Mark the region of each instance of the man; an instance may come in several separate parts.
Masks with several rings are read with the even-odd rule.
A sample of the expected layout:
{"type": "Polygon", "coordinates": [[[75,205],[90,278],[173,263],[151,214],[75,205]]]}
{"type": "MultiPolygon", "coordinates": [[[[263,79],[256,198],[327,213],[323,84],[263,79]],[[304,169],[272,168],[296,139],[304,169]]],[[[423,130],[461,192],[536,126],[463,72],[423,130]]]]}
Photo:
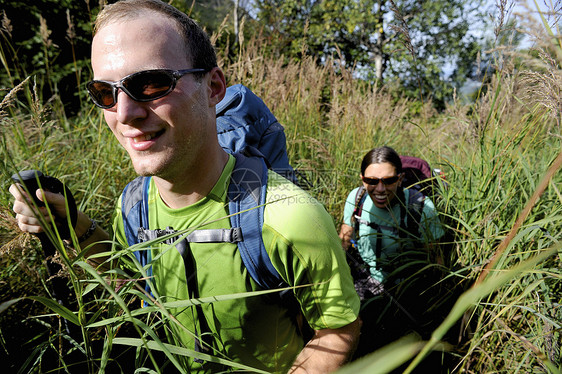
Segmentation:
{"type": "MultiPolygon", "coordinates": [[[[95,79],[88,86],[92,99],[103,109],[107,124],[131,158],[134,169],[139,175],[151,176],[149,207],[151,228],[172,226],[176,231],[192,227],[230,228],[226,191],[235,160],[218,145],[215,108],[224,96],[226,88],[223,72],[217,66],[215,53],[207,35],[189,18],[171,6],[156,0],[125,0],[105,7],[97,18],[92,48],[92,65],[95,79]],[[167,73],[173,83],[162,89],[150,80],[159,80],[167,73]],[[164,73],[146,70],[167,69],[164,73]]],[[[339,240],[331,219],[322,207],[304,192],[270,171],[262,236],[271,261],[285,281],[292,286],[306,286],[295,290],[303,315],[315,333],[306,346],[287,308],[266,297],[253,297],[204,305],[201,313],[189,310],[172,310],[183,328],[175,329],[177,344],[194,350],[194,338],[185,329],[195,333],[209,328],[215,354],[258,369],[276,372],[328,373],[335,370],[348,360],[359,335],[358,300],[339,240]]],[[[245,269],[235,244],[192,243],[190,248],[199,297],[260,290],[245,269]]],[[[179,252],[162,245],[152,249],[154,284],[161,301],[189,299],[191,288],[186,283],[185,269],[179,252]]],[[[26,203],[22,190],[12,185],[10,190],[16,198],[14,207],[21,230],[39,233],[42,229],[26,203]]],[[[84,213],[79,213],[76,231],[82,246],[108,238],[108,234],[94,225],[84,213]]],[[[119,203],[114,222],[115,236],[125,247],[126,243],[119,203]]],[[[45,192],[45,198],[61,216],[65,216],[62,196],[45,192]]],[[[209,364],[190,361],[185,368],[191,372],[213,372],[209,364]]],[[[100,244],[92,252],[105,250],[100,244]]]]}

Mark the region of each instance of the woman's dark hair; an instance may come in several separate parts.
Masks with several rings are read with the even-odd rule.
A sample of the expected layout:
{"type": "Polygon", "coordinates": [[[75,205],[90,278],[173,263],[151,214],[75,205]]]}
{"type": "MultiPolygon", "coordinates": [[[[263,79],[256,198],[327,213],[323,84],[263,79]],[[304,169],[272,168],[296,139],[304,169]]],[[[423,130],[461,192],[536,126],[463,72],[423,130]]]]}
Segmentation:
{"type": "Polygon", "coordinates": [[[365,176],[364,175],[366,168],[372,164],[389,163],[395,167],[397,175],[402,172],[402,163],[400,158],[397,152],[393,148],[386,146],[382,146],[371,150],[365,155],[361,163],[361,175],[365,176]]]}

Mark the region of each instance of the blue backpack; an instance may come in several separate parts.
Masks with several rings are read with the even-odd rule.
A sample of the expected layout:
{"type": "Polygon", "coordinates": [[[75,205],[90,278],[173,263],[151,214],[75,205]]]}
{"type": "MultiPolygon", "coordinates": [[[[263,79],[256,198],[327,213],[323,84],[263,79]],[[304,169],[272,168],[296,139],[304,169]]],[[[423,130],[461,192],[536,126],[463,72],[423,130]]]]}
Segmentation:
{"type": "MultiPolygon", "coordinates": [[[[273,289],[287,286],[272,264],[263,244],[262,232],[266,194],[268,166],[291,181],[295,181],[293,168],[289,165],[286,147],[286,140],[283,127],[259,97],[241,84],[227,88],[225,98],[216,106],[217,118],[217,132],[220,145],[229,153],[233,154],[236,161],[227,193],[231,225],[231,229],[195,230],[186,237],[187,243],[202,242],[214,243],[221,242],[236,243],[245,266],[256,283],[264,289],[273,289]]],[[[138,177],[124,188],[122,202],[122,213],[126,238],[129,246],[173,233],[173,228],[151,230],[148,226],[148,189],[151,177],[138,177]]],[[[134,253],[143,266],[151,262],[151,251],[141,250],[134,253]]],[[[185,251],[186,242],[175,244],[183,258],[190,251],[185,251]]],[[[177,242],[177,237],[165,241],[170,244],[177,242]]],[[[149,267],[148,276],[152,275],[149,267]]]]}
{"type": "Polygon", "coordinates": [[[286,146],[286,138],[283,126],[278,121],[263,101],[249,89],[241,84],[238,84],[227,88],[225,96],[216,107],[217,123],[216,121],[218,140],[220,145],[226,152],[232,154],[243,151],[249,146],[257,149],[264,159],[268,167],[292,182],[297,183],[295,172],[289,163],[286,146]]]}

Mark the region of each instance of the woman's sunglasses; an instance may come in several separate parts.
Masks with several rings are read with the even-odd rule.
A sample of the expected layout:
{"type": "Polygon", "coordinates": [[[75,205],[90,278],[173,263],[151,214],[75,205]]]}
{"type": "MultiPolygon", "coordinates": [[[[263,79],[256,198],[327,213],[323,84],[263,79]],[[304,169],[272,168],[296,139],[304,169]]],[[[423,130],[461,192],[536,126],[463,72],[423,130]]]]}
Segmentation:
{"type": "Polygon", "coordinates": [[[98,80],[89,81],[86,86],[90,96],[95,105],[101,108],[106,109],[112,108],[117,102],[118,89],[120,89],[128,95],[132,99],[139,102],[148,102],[162,97],[170,93],[175,87],[177,81],[186,74],[207,72],[207,69],[197,68],[193,69],[177,70],[162,69],[147,70],[134,73],[127,76],[117,82],[113,82],[98,80]]]}
{"type": "Polygon", "coordinates": [[[401,175],[396,175],[396,176],[380,178],[373,178],[363,177],[362,175],[362,179],[366,184],[375,186],[378,185],[380,181],[381,182],[385,185],[391,185],[395,183],[399,180],[400,176],[401,175]]]}

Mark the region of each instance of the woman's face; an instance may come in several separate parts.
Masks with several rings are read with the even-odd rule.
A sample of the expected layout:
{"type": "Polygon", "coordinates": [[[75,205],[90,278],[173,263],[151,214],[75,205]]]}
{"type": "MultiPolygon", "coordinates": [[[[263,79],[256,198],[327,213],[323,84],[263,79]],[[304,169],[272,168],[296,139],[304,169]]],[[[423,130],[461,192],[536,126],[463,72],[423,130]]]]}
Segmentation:
{"type": "Polygon", "coordinates": [[[382,209],[389,206],[396,195],[397,190],[401,183],[402,179],[402,174],[398,175],[394,166],[391,163],[385,162],[384,163],[370,164],[365,170],[364,175],[361,176],[364,185],[375,206],[382,209]]]}

